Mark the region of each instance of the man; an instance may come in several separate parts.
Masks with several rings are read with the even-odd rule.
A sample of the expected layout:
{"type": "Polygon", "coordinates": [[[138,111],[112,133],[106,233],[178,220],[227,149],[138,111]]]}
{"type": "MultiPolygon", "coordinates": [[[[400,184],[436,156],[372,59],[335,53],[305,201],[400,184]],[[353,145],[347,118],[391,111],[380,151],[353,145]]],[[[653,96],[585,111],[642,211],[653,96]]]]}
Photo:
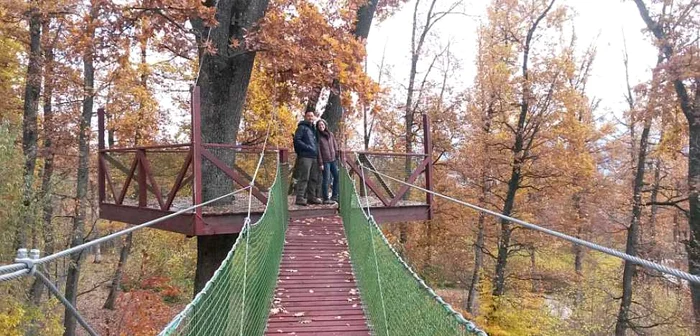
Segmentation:
{"type": "Polygon", "coordinates": [[[318,154],[318,148],[316,132],[314,125],[315,115],[313,111],[307,111],[304,116],[304,120],[299,123],[294,136],[294,149],[298,157],[296,169],[297,184],[296,185],[296,199],[295,204],[304,206],[308,204],[321,204],[322,202],[317,196],[319,168],[317,160],[318,154]]]}

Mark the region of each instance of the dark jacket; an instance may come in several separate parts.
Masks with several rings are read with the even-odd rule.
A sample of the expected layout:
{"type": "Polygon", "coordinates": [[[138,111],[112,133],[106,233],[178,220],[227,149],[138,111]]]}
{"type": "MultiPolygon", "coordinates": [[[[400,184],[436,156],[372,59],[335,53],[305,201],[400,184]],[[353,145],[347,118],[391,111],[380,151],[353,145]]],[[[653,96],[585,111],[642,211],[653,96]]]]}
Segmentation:
{"type": "Polygon", "coordinates": [[[301,121],[298,125],[297,129],[294,136],[294,149],[297,155],[301,157],[310,158],[316,158],[318,155],[318,147],[317,142],[316,131],[313,124],[305,121],[301,121]]]}
{"type": "Polygon", "coordinates": [[[319,151],[318,158],[319,164],[321,164],[335,161],[337,157],[338,151],[338,147],[333,134],[327,130],[324,132],[318,132],[319,151]]]}

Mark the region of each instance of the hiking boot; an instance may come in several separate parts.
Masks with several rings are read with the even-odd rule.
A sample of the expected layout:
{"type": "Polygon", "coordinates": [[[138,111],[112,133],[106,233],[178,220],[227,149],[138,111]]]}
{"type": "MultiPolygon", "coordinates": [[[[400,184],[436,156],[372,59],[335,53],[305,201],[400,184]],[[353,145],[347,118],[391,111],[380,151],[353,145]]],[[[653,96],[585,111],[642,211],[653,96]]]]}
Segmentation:
{"type": "Polygon", "coordinates": [[[321,199],[317,198],[309,198],[307,201],[308,204],[321,204],[323,203],[321,199]]]}
{"type": "Polygon", "coordinates": [[[301,198],[296,198],[295,204],[298,205],[303,206],[307,206],[307,201],[305,199],[301,198]]]}
{"type": "Polygon", "coordinates": [[[328,199],[330,200],[325,200],[324,199],[323,204],[331,205],[336,203],[335,201],[328,199]]]}

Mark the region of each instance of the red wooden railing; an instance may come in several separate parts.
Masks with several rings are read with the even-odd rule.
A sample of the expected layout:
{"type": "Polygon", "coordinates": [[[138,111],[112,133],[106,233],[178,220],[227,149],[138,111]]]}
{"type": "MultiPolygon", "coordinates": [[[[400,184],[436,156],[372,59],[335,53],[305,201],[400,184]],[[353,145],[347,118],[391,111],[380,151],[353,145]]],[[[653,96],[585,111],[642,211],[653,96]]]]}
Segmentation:
{"type": "MultiPolygon", "coordinates": [[[[98,188],[100,205],[104,205],[107,218],[132,223],[138,223],[149,218],[174,212],[173,205],[179,193],[190,184],[192,192],[192,204],[203,203],[202,176],[202,161],[206,160],[226,175],[236,186],[247,187],[253,177],[236,163],[229,165],[215,155],[212,151],[222,149],[245,154],[258,154],[262,148],[224,144],[203,143],[201,134],[200,91],[196,86],[192,92],[191,107],[191,143],[144,146],[137,146],[129,148],[105,148],[105,109],[98,109],[98,188]],[[167,180],[168,186],[160,185],[155,173],[162,173],[154,164],[153,155],[169,153],[184,157],[173,180],[167,180]],[[139,205],[124,204],[131,183],[138,185],[134,192],[139,205]],[[128,160],[118,160],[117,155],[125,152],[134,156],[128,160]],[[124,179],[115,180],[113,175],[114,169],[121,172],[124,179]],[[157,205],[149,205],[149,197],[154,197],[157,205]]],[[[409,205],[401,203],[410,187],[402,185],[395,193],[378,174],[374,174],[374,182],[371,177],[364,181],[371,192],[382,203],[375,215],[385,222],[401,220],[429,219],[433,217],[433,196],[426,193],[425,203],[409,205]]],[[[432,149],[429,119],[424,115],[423,120],[424,135],[424,154],[371,152],[366,151],[354,152],[341,151],[342,160],[351,173],[362,176],[359,163],[372,167],[371,158],[416,158],[419,162],[404,181],[415,184],[419,177],[424,176],[426,189],[432,190],[432,149]]],[[[223,223],[218,214],[209,214],[205,224],[202,207],[195,209],[191,220],[175,220],[177,224],[162,226],[166,229],[191,235],[233,232],[228,229],[219,229],[216,223],[223,223]],[[207,223],[213,224],[215,228],[207,227],[207,223]]],[[[257,182],[252,189],[252,195],[263,204],[267,204],[266,188],[257,182]]],[[[265,151],[278,156],[280,162],[287,165],[289,161],[288,149],[274,148],[265,151]]]]}
{"type": "MultiPolygon", "coordinates": [[[[124,205],[124,199],[131,183],[135,180],[138,185],[136,192],[138,200],[138,207],[148,207],[148,192],[154,195],[160,210],[167,211],[171,209],[174,200],[180,190],[189,183],[193,183],[192,204],[199,204],[203,201],[202,192],[202,160],[206,159],[225,174],[238,186],[247,187],[252,179],[245,170],[235,163],[230,167],[210,151],[210,149],[226,149],[237,153],[256,154],[260,153],[261,148],[226,144],[219,144],[203,143],[201,139],[200,111],[199,106],[199,88],[194,88],[192,100],[192,143],[146,146],[139,146],[128,148],[105,148],[104,138],[105,128],[105,109],[98,109],[98,144],[99,150],[98,179],[99,199],[100,203],[112,203],[118,205],[124,205]],[[161,154],[163,153],[180,153],[186,157],[172,185],[166,195],[161,194],[161,189],[153,173],[153,168],[149,159],[149,154],[161,154]],[[116,168],[125,174],[126,178],[121,188],[115,184],[110,173],[110,168],[116,168]],[[113,157],[113,153],[133,153],[134,157],[129,168],[113,157]],[[109,202],[106,190],[110,191],[113,202],[109,202]]],[[[252,189],[252,195],[263,204],[267,204],[266,188],[256,182],[252,189]]],[[[266,149],[266,153],[278,153],[280,160],[285,163],[288,156],[287,149],[266,149]]],[[[202,208],[197,208],[194,213],[201,218],[202,208]]]]}
{"type": "MultiPolygon", "coordinates": [[[[376,197],[380,200],[384,207],[397,207],[411,187],[408,184],[414,184],[421,175],[424,175],[425,181],[425,189],[432,190],[433,186],[432,136],[431,135],[429,117],[423,114],[424,142],[424,153],[397,153],[387,152],[365,151],[349,152],[345,151],[341,153],[341,159],[346,166],[351,175],[357,175],[361,184],[366,185],[372,195],[376,197]],[[373,166],[370,156],[377,158],[397,158],[404,157],[410,160],[411,157],[419,158],[420,162],[417,165],[404,180],[407,184],[401,184],[397,192],[392,191],[389,187],[386,179],[380,175],[365,169],[364,176],[363,175],[360,163],[371,169],[376,170],[373,166]],[[376,181],[374,181],[368,176],[374,176],[376,181]]],[[[425,193],[425,204],[428,205],[428,219],[433,219],[433,195],[429,193],[425,193]]]]}

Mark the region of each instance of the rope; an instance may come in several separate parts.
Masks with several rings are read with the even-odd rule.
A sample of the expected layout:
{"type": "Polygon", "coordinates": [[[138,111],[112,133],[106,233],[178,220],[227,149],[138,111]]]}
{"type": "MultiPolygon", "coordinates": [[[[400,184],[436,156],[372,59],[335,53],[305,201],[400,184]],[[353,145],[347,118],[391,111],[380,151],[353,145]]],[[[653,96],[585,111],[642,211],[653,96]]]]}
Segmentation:
{"type": "Polygon", "coordinates": [[[367,167],[359,163],[359,165],[375,173],[405,185],[433,195],[465,206],[478,211],[507,220],[520,225],[526,228],[537,231],[604,253],[663,273],[669,274],[696,284],[700,284],[700,276],[695,275],[673,268],[672,268],[631,255],[624,253],[620,251],[567,235],[563,233],[514,218],[453,198],[406,182],[387,175],[367,167]]]}
{"type": "MultiPolygon", "coordinates": [[[[33,260],[34,265],[44,264],[56,259],[84,250],[88,248],[127,234],[140,229],[151,226],[195,209],[217,201],[224,198],[229,197],[252,187],[248,186],[216,198],[161,217],[155,219],[139,225],[131,227],[77,246],[61,251],[45,257],[33,260]]],[[[3,273],[8,272],[4,270],[15,270],[19,268],[23,273],[19,276],[20,272],[14,272],[12,277],[6,275],[0,277],[0,282],[16,278],[22,275],[29,273],[28,265],[22,263],[21,265],[17,264],[8,265],[4,266],[3,273]]]]}
{"type": "Polygon", "coordinates": [[[244,221],[242,232],[245,232],[246,238],[246,245],[244,262],[243,283],[243,299],[241,313],[241,320],[240,324],[239,335],[243,336],[243,330],[245,313],[246,297],[247,277],[249,242],[250,235],[248,231],[251,222],[250,218],[252,203],[252,192],[255,180],[256,180],[265,152],[270,133],[271,126],[274,122],[276,111],[276,104],[273,102],[273,122],[268,123],[266,134],[256,168],[249,185],[249,191],[247,215],[244,221]]]}
{"type": "MultiPolygon", "coordinates": [[[[368,226],[369,237],[372,243],[372,247],[377,275],[377,281],[379,289],[382,306],[385,327],[387,336],[389,335],[389,329],[383,290],[377,257],[376,249],[374,240],[372,236],[372,227],[368,226]]],[[[364,184],[364,194],[367,206],[367,214],[369,218],[373,218],[370,212],[370,208],[369,199],[367,195],[367,189],[368,189],[365,178],[364,169],[361,169],[362,180],[364,184]]]]}
{"type": "MultiPolygon", "coordinates": [[[[379,232],[382,239],[389,248],[396,258],[402,265],[412,276],[417,281],[421,287],[426,290],[431,297],[435,300],[450,314],[461,324],[464,325],[465,329],[469,332],[475,333],[479,336],[488,336],[488,334],[482,330],[479,329],[473,322],[466,319],[461,313],[457,311],[439,295],[410,267],[393,247],[381,230],[369,211],[365,215],[367,219],[375,228],[379,232]]],[[[360,164],[362,170],[367,167],[360,164]]],[[[368,168],[368,170],[376,172],[377,171],[368,168]]],[[[369,204],[368,199],[366,204],[369,204]]]]}

